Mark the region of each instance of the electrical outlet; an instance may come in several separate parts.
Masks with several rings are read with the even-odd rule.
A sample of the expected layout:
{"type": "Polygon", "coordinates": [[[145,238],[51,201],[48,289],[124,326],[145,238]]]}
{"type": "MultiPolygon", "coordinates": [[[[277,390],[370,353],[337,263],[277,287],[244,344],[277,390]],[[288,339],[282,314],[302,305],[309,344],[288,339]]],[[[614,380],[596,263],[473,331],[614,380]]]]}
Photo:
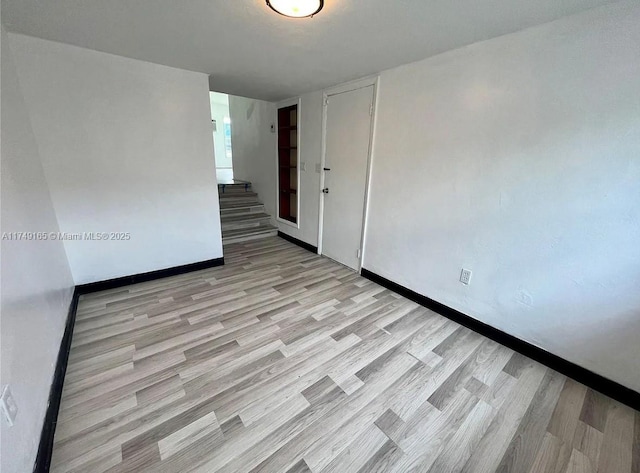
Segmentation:
{"type": "Polygon", "coordinates": [[[460,282],[466,285],[469,285],[472,274],[472,270],[465,269],[463,268],[461,272],[460,278],[460,282]]]}
{"type": "Polygon", "coordinates": [[[10,390],[8,384],[4,389],[0,398],[0,409],[4,414],[6,419],[9,426],[13,426],[14,424],[18,409],[17,405],[14,399],[10,390]]]}

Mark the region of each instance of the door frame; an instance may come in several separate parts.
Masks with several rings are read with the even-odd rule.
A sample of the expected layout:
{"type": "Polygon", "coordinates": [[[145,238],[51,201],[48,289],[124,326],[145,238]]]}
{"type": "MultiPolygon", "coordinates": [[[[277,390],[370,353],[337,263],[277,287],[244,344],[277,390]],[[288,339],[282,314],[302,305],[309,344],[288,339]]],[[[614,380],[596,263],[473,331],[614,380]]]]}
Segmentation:
{"type": "Polygon", "coordinates": [[[275,131],[276,135],[275,143],[276,155],[275,161],[276,173],[276,186],[275,193],[276,203],[275,207],[276,211],[275,219],[277,223],[281,223],[300,230],[301,225],[300,223],[302,218],[300,209],[301,191],[301,165],[300,167],[301,159],[301,115],[302,101],[301,97],[293,97],[295,98],[286,99],[276,103],[275,131]],[[279,203],[280,205],[279,178],[280,174],[279,167],[278,128],[278,109],[291,106],[297,104],[297,141],[298,165],[296,170],[297,178],[297,192],[296,197],[297,203],[297,214],[296,223],[280,218],[280,212],[279,203]]]}
{"type": "Polygon", "coordinates": [[[364,201],[360,242],[360,255],[357,273],[361,272],[365,254],[366,232],[368,214],[370,187],[370,180],[374,148],[374,138],[376,123],[379,83],[379,75],[351,81],[328,89],[323,90],[322,123],[322,133],[320,187],[318,234],[318,254],[322,256],[323,238],[324,202],[325,194],[321,192],[325,185],[325,173],[324,169],[326,160],[327,116],[328,100],[331,96],[353,91],[373,85],[372,112],[370,118],[370,130],[368,148],[366,176],[364,195],[364,201]]]}

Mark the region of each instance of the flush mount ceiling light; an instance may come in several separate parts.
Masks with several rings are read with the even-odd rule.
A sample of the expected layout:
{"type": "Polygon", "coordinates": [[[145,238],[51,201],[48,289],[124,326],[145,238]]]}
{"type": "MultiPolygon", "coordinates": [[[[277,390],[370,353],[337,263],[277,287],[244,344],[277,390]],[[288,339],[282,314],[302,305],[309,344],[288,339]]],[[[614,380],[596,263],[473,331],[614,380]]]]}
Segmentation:
{"type": "Polygon", "coordinates": [[[289,17],[297,18],[310,17],[318,13],[323,8],[324,0],[266,0],[267,5],[279,14],[289,17]]]}

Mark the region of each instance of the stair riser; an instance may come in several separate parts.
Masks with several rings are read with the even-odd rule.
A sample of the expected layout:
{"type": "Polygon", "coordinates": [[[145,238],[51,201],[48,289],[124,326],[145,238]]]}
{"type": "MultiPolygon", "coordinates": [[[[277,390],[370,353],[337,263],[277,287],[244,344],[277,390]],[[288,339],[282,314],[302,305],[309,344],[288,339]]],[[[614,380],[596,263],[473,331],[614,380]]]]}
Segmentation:
{"type": "Polygon", "coordinates": [[[243,192],[247,191],[251,191],[252,186],[249,184],[245,186],[245,184],[218,184],[218,187],[220,191],[225,190],[225,192],[234,191],[243,192]]]}
{"type": "Polygon", "coordinates": [[[232,197],[228,195],[226,196],[222,195],[219,199],[222,207],[225,203],[232,204],[260,204],[260,202],[257,198],[257,196],[243,196],[245,195],[237,196],[232,197]]]}
{"type": "Polygon", "coordinates": [[[239,208],[237,205],[235,206],[225,206],[223,202],[220,202],[220,208],[221,212],[229,212],[234,211],[238,209],[245,209],[249,207],[256,207],[262,205],[260,202],[240,202],[236,204],[243,204],[239,208]]]}
{"type": "Polygon", "coordinates": [[[277,230],[272,230],[274,231],[270,231],[262,233],[244,236],[236,236],[232,238],[226,238],[228,239],[223,238],[223,245],[228,245],[228,244],[244,242],[249,241],[277,236],[277,230]]]}
{"type": "Polygon", "coordinates": [[[218,187],[218,192],[221,196],[226,195],[235,195],[250,194],[254,196],[254,197],[258,195],[257,193],[250,189],[250,188],[245,191],[244,189],[225,189],[223,193],[222,191],[222,187],[218,187]]]}
{"type": "Polygon", "coordinates": [[[257,194],[256,193],[251,191],[245,192],[244,191],[240,192],[230,192],[228,191],[223,193],[220,190],[219,195],[222,198],[238,198],[246,196],[257,198],[257,194]]]}
{"type": "Polygon", "coordinates": [[[262,224],[268,224],[270,221],[270,219],[263,219],[259,220],[254,220],[246,222],[241,221],[239,222],[226,223],[224,222],[221,223],[221,227],[223,232],[226,230],[231,230],[248,229],[258,227],[262,224]]]}
{"type": "Polygon", "coordinates": [[[220,198],[220,204],[239,205],[243,204],[254,205],[258,205],[262,204],[257,197],[234,197],[224,196],[220,198]]]}
{"type": "Polygon", "coordinates": [[[231,207],[232,208],[221,208],[220,210],[221,216],[235,216],[252,214],[257,213],[265,213],[264,205],[255,205],[257,206],[235,208],[231,207]]]}
{"type": "Polygon", "coordinates": [[[266,213],[264,207],[260,204],[246,204],[249,206],[235,207],[220,207],[220,215],[241,214],[258,213],[262,212],[266,213]],[[254,209],[249,211],[249,208],[254,209]]]}
{"type": "Polygon", "coordinates": [[[219,195],[239,195],[244,194],[248,192],[253,192],[250,188],[246,190],[244,189],[228,189],[228,188],[223,191],[220,187],[219,190],[219,195]]]}

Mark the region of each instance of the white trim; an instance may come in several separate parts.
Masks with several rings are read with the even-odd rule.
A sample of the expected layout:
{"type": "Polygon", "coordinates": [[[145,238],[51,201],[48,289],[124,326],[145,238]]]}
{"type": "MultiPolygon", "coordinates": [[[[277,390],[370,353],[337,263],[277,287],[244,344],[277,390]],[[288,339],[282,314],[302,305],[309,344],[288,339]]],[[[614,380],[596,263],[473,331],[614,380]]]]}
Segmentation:
{"type": "Polygon", "coordinates": [[[329,88],[323,91],[325,96],[329,96],[351,91],[373,85],[375,88],[379,80],[379,76],[375,75],[373,76],[369,76],[362,78],[343,83],[329,88]]]}
{"type": "Polygon", "coordinates": [[[327,112],[327,93],[323,91],[322,108],[322,117],[321,140],[321,150],[320,173],[320,183],[319,214],[317,246],[319,255],[322,255],[323,218],[324,210],[324,194],[322,191],[325,186],[325,170],[324,172],[326,153],[326,134],[327,112]]]}
{"type": "Polygon", "coordinates": [[[301,118],[302,102],[301,97],[292,98],[284,100],[276,104],[276,159],[275,163],[276,169],[276,213],[275,218],[276,222],[281,223],[299,230],[302,217],[300,209],[301,189],[301,135],[301,118]],[[297,191],[296,195],[297,205],[297,210],[296,223],[280,218],[279,215],[280,211],[279,206],[280,199],[279,188],[279,177],[280,173],[279,166],[279,142],[278,109],[285,107],[291,106],[297,104],[297,166],[296,170],[297,178],[297,191]]]}
{"type": "Polygon", "coordinates": [[[276,221],[279,223],[281,223],[294,228],[299,229],[299,218],[297,218],[297,223],[294,223],[288,220],[283,219],[278,216],[276,216],[276,221]]]}
{"type": "Polygon", "coordinates": [[[322,245],[324,209],[324,194],[322,190],[325,186],[326,141],[327,127],[327,106],[329,97],[362,88],[373,86],[372,109],[370,120],[369,148],[368,152],[364,201],[364,207],[362,219],[361,240],[360,244],[361,256],[359,260],[358,273],[362,270],[365,253],[365,232],[368,219],[370,180],[372,164],[373,146],[377,112],[378,92],[379,76],[372,76],[349,82],[327,89],[323,93],[322,139],[321,156],[321,172],[320,189],[321,193],[319,205],[318,242],[318,254],[322,255],[322,245]]]}
{"type": "Polygon", "coordinates": [[[380,85],[380,79],[377,75],[374,85],[374,93],[371,117],[371,126],[369,148],[369,155],[368,159],[366,180],[365,187],[365,193],[364,212],[361,244],[360,265],[358,273],[360,273],[364,264],[366,253],[366,242],[367,228],[369,221],[369,212],[371,184],[371,177],[373,165],[373,161],[375,154],[375,139],[377,126],[377,122],[376,118],[378,114],[378,101],[380,85]]]}

